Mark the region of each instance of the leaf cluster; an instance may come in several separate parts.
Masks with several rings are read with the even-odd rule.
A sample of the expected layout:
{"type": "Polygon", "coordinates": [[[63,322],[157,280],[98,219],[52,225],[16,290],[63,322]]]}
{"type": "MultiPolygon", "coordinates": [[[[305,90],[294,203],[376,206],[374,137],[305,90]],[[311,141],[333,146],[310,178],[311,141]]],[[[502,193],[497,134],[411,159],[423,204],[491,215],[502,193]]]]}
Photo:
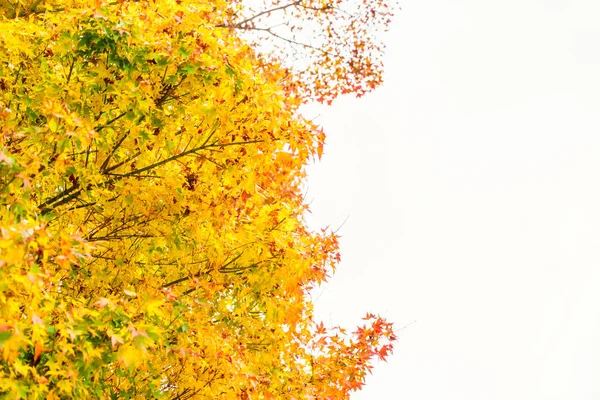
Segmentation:
{"type": "Polygon", "coordinates": [[[339,260],[337,237],[329,232],[310,232],[302,218],[307,209],[300,190],[304,164],[321,154],[324,136],[297,112],[302,99],[290,96],[282,82],[287,72],[273,65],[268,69],[234,30],[221,27],[232,17],[232,2],[171,0],[106,2],[56,1],[12,2],[1,0],[0,16],[0,394],[8,398],[120,398],[129,399],[168,398],[343,398],[362,385],[372,357],[386,358],[394,338],[390,323],[369,315],[369,324],[348,336],[322,330],[314,323],[307,291],[327,278],[339,260]]]}

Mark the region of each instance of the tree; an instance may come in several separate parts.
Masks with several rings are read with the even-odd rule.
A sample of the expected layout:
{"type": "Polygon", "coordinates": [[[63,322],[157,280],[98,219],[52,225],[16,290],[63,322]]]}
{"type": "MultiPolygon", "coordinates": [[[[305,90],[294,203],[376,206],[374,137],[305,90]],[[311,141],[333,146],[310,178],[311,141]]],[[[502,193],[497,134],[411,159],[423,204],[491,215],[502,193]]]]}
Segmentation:
{"type": "Polygon", "coordinates": [[[328,330],[313,320],[308,290],[326,279],[340,259],[336,235],[327,231],[311,232],[302,218],[307,209],[300,191],[304,164],[322,152],[324,136],[297,111],[307,95],[320,94],[321,83],[289,79],[290,71],[260,55],[229,26],[243,10],[238,2],[177,0],[94,2],[67,0],[16,2],[0,0],[0,394],[8,398],[166,398],[171,399],[346,398],[363,384],[374,357],[387,358],[395,339],[390,322],[368,313],[365,325],[350,335],[340,328],[328,330]]]}

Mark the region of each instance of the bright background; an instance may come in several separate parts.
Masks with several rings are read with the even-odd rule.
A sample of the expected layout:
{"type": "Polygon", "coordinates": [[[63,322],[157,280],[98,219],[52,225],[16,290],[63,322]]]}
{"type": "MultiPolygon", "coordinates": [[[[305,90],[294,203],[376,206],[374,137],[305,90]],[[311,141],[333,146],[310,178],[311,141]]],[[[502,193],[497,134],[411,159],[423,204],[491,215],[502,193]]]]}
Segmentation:
{"type": "Polygon", "coordinates": [[[402,9],[386,39],[388,45],[385,85],[363,99],[343,98],[330,107],[306,107],[306,114],[322,125],[329,136],[322,161],[311,167],[307,188],[311,208],[310,223],[315,227],[345,225],[340,229],[343,260],[331,282],[313,292],[318,315],[327,325],[357,326],[366,311],[380,313],[400,327],[418,320],[402,331],[389,363],[378,363],[364,390],[352,399],[463,400],[536,400],[541,399],[600,400],[600,1],[512,0],[499,1],[463,0],[401,0],[402,9]]]}

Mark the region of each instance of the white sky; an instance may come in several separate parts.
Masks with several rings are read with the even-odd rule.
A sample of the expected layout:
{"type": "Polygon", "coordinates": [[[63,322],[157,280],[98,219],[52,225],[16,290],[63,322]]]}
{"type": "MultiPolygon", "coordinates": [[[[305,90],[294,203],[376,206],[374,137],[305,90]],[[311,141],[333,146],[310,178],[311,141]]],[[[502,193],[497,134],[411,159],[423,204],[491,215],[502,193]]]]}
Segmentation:
{"type": "Polygon", "coordinates": [[[401,10],[387,39],[388,46],[386,82],[382,88],[363,99],[342,98],[330,108],[307,107],[307,116],[316,116],[328,135],[323,161],[311,168],[308,183],[312,225],[337,227],[350,215],[341,231],[343,260],[331,282],[315,292],[317,314],[327,325],[357,326],[366,310],[382,314],[398,327],[418,321],[401,332],[390,363],[378,363],[364,390],[352,399],[463,400],[536,400],[541,399],[600,400],[600,1],[510,0],[492,2],[477,0],[401,0],[401,10]]]}

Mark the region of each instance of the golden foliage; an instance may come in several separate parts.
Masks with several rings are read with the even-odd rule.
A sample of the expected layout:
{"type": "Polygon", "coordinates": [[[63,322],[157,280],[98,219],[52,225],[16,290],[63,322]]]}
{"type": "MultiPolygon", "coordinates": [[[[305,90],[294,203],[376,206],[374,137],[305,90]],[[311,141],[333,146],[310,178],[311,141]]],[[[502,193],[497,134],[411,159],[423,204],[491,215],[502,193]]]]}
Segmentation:
{"type": "Polygon", "coordinates": [[[227,25],[237,4],[226,1],[157,0],[153,1],[29,1],[14,3],[0,0],[0,392],[6,398],[58,399],[67,398],[197,399],[343,398],[362,385],[373,356],[385,358],[394,339],[390,324],[369,314],[369,324],[350,336],[325,330],[314,324],[307,290],[324,280],[340,259],[335,234],[309,232],[302,217],[306,209],[300,190],[304,164],[322,151],[323,136],[297,112],[302,96],[290,96],[289,87],[282,84],[287,72],[272,64],[270,68],[227,25]]]}

